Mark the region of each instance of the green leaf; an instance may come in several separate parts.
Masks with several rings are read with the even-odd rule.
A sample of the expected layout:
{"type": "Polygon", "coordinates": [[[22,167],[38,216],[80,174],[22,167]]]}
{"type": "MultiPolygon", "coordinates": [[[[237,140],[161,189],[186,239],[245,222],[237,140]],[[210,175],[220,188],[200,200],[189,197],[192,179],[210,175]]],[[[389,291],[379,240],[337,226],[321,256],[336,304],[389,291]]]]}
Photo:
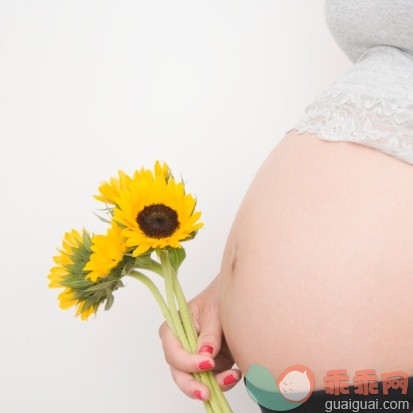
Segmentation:
{"type": "Polygon", "coordinates": [[[127,262],[122,269],[121,276],[121,277],[129,275],[133,270],[134,268],[134,264],[131,262],[127,262]]]}
{"type": "Polygon", "coordinates": [[[88,233],[85,229],[83,233],[83,245],[81,249],[83,248],[84,250],[88,251],[90,250],[91,242],[91,238],[93,235],[88,233]]]}
{"type": "Polygon", "coordinates": [[[88,282],[84,280],[80,279],[67,278],[66,280],[62,280],[60,283],[61,285],[65,287],[69,287],[75,290],[77,289],[81,289],[85,288],[88,284],[88,282]]]}
{"type": "Polygon", "coordinates": [[[114,281],[112,279],[111,281],[98,283],[86,288],[84,291],[87,292],[92,292],[97,291],[108,288],[111,288],[114,281]]]}
{"type": "Polygon", "coordinates": [[[108,287],[106,290],[107,296],[105,306],[104,308],[106,312],[108,310],[112,307],[114,301],[114,297],[110,289],[108,287]]]}
{"type": "Polygon", "coordinates": [[[198,230],[195,230],[189,234],[188,237],[183,240],[184,241],[188,241],[194,239],[197,234],[198,230]]]}
{"type": "MultiPolygon", "coordinates": [[[[89,300],[84,300],[83,307],[83,312],[87,311],[88,309],[94,305],[93,302],[87,301],[89,300]]],[[[97,308],[98,307],[95,307],[95,312],[97,308]]]]}
{"type": "Polygon", "coordinates": [[[177,273],[180,266],[184,260],[186,256],[186,254],[184,248],[170,248],[172,249],[168,249],[168,254],[169,260],[172,266],[175,271],[175,273],[177,273]]]}
{"type": "Polygon", "coordinates": [[[102,216],[98,214],[93,211],[91,212],[101,221],[105,223],[111,224],[111,220],[107,219],[108,218],[102,217],[102,216]]]}

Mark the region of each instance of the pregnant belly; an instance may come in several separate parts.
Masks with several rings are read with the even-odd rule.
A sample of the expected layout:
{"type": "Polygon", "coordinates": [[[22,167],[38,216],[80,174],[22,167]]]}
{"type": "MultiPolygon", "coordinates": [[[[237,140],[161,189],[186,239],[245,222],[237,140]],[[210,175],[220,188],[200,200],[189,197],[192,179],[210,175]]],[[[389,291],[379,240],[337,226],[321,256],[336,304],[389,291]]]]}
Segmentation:
{"type": "Polygon", "coordinates": [[[413,166],[371,148],[348,142],[326,142],[311,134],[298,134],[292,129],[270,154],[257,174],[242,203],[231,229],[223,257],[221,271],[221,309],[223,329],[229,347],[239,368],[245,375],[250,364],[259,364],[269,368],[276,377],[286,368],[295,364],[304,364],[314,372],[316,388],[323,388],[323,380],[327,370],[346,369],[351,378],[356,370],[376,369],[377,374],[399,370],[413,376],[413,166]]]}

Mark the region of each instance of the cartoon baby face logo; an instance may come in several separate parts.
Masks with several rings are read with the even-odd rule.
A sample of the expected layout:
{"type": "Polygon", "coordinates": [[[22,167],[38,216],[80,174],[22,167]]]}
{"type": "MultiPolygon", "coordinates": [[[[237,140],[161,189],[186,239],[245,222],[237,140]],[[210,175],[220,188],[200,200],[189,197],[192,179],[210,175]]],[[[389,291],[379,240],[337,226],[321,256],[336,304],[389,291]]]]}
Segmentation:
{"type": "Polygon", "coordinates": [[[289,401],[294,402],[305,402],[310,397],[314,387],[314,377],[312,372],[306,367],[302,365],[293,365],[284,370],[279,377],[277,381],[277,385],[283,397],[289,401]]]}
{"type": "Polygon", "coordinates": [[[306,366],[298,364],[290,366],[283,371],[279,376],[276,382],[273,375],[267,368],[260,365],[253,364],[249,366],[245,379],[247,389],[250,395],[256,402],[262,406],[275,411],[286,411],[294,409],[308,400],[314,389],[314,376],[311,370],[306,366]]]}

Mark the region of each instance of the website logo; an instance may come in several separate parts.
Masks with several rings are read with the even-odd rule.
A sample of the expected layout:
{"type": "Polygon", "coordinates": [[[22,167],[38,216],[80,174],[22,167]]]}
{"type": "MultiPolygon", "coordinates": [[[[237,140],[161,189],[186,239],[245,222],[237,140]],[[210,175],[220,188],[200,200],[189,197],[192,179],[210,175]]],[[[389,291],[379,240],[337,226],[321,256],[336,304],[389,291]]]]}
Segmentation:
{"type": "Polygon", "coordinates": [[[246,376],[246,387],[252,399],[262,406],[274,411],[286,411],[291,410],[303,404],[311,395],[314,389],[314,376],[311,370],[306,366],[298,364],[286,368],[275,381],[273,374],[266,368],[257,364],[253,364],[249,366],[246,376]]]}

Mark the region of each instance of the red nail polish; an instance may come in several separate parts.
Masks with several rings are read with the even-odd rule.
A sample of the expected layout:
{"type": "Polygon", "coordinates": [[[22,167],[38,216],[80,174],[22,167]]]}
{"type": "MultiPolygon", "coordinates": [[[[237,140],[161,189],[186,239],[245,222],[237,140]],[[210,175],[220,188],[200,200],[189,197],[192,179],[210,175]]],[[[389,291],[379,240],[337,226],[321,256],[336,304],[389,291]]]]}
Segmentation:
{"type": "Polygon", "coordinates": [[[201,400],[203,400],[201,393],[199,390],[195,390],[194,392],[193,390],[193,395],[196,399],[201,400]]]}
{"type": "Polygon", "coordinates": [[[209,352],[207,353],[212,354],[214,349],[213,348],[212,346],[208,345],[204,345],[199,349],[199,353],[202,352],[209,352]]]}
{"type": "Polygon", "coordinates": [[[199,368],[202,370],[207,370],[212,368],[213,367],[209,360],[205,360],[207,361],[204,361],[200,363],[199,364],[199,368]]]}
{"type": "Polygon", "coordinates": [[[229,385],[234,383],[238,380],[233,376],[235,375],[231,374],[227,376],[224,379],[224,383],[225,385],[229,385]]]}

